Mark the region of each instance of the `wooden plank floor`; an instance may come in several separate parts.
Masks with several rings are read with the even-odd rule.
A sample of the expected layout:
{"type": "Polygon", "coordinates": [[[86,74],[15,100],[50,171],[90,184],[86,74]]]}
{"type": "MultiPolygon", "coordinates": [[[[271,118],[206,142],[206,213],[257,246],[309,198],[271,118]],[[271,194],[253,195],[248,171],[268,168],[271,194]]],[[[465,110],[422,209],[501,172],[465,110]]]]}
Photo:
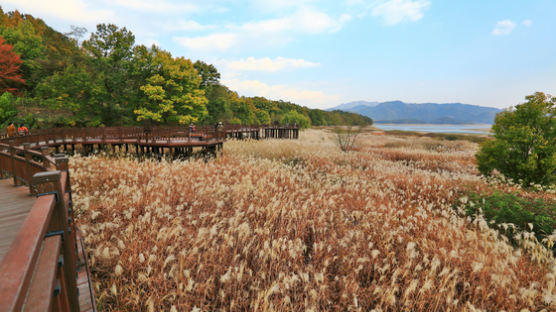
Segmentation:
{"type": "Polygon", "coordinates": [[[4,179],[0,181],[0,261],[2,260],[19,231],[24,221],[36,200],[36,198],[30,195],[28,187],[24,186],[14,187],[12,179],[4,179]]]}
{"type": "Polygon", "coordinates": [[[94,293],[93,289],[88,288],[91,285],[92,288],[92,281],[89,285],[89,280],[90,272],[88,272],[87,261],[86,255],[82,249],[81,238],[79,231],[77,231],[78,261],[78,277],[77,286],[79,290],[79,303],[81,312],[93,312],[97,310],[93,306],[93,302],[92,297],[94,297],[94,293]]]}

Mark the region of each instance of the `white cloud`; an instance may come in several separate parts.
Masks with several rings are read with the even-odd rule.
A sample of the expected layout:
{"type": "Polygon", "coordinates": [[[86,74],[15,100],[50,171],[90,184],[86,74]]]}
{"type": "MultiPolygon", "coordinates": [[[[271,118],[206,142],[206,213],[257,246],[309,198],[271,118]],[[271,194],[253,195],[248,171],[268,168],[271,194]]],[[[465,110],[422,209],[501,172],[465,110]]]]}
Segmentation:
{"type": "Polygon", "coordinates": [[[374,17],[381,17],[384,21],[386,25],[394,25],[406,20],[413,21],[418,21],[424,17],[424,11],[431,5],[430,1],[424,0],[389,0],[387,1],[379,1],[371,8],[371,15],[374,17]]]}
{"type": "Polygon", "coordinates": [[[165,23],[163,27],[168,30],[171,31],[200,31],[210,29],[212,29],[216,26],[210,25],[204,25],[197,22],[193,20],[178,20],[180,21],[169,23],[165,23]]]}
{"type": "Polygon", "coordinates": [[[323,12],[312,9],[305,8],[297,11],[294,14],[280,18],[271,19],[246,23],[239,26],[229,26],[232,28],[247,32],[253,34],[263,34],[283,32],[296,32],[312,34],[326,32],[334,32],[341,29],[343,22],[347,21],[346,15],[342,15],[339,19],[335,19],[323,12]]]}
{"type": "Polygon", "coordinates": [[[153,45],[160,47],[160,42],[155,39],[149,38],[151,39],[146,39],[143,44],[148,47],[151,47],[153,45]]]}
{"type": "Polygon", "coordinates": [[[252,46],[254,41],[260,46],[273,46],[282,44],[291,41],[294,36],[301,34],[311,34],[330,33],[338,31],[343,27],[343,24],[351,20],[351,16],[347,14],[342,14],[338,18],[334,18],[323,12],[317,10],[306,8],[302,8],[290,15],[284,17],[262,20],[240,24],[231,24],[226,26],[227,31],[195,37],[180,37],[176,40],[187,48],[197,50],[219,50],[223,51],[238,47],[252,46]]]}
{"type": "Polygon", "coordinates": [[[251,0],[252,4],[258,8],[266,11],[273,10],[278,10],[292,8],[296,8],[306,6],[311,4],[317,2],[317,0],[251,0]]]}
{"type": "Polygon", "coordinates": [[[1,5],[10,5],[23,12],[33,14],[34,16],[43,18],[46,16],[52,17],[78,23],[86,23],[88,24],[111,20],[114,18],[115,14],[110,10],[100,9],[102,10],[93,9],[88,5],[86,1],[76,0],[59,0],[55,1],[33,0],[4,0],[1,5]]]}
{"type": "Polygon", "coordinates": [[[279,100],[290,101],[297,104],[304,105],[315,108],[326,108],[337,104],[340,98],[338,95],[327,95],[320,91],[310,90],[305,90],[284,85],[270,85],[260,81],[256,80],[223,79],[222,82],[231,89],[237,91],[240,95],[251,96],[263,96],[270,99],[279,100]]]}
{"type": "Polygon", "coordinates": [[[532,20],[528,19],[526,19],[522,21],[522,24],[525,26],[531,26],[533,24],[532,20]]]}
{"type": "Polygon", "coordinates": [[[508,35],[513,31],[516,26],[516,24],[512,21],[508,19],[506,20],[498,21],[496,24],[495,28],[493,29],[492,34],[497,36],[504,35],[508,35]]]}
{"type": "Polygon", "coordinates": [[[194,12],[199,11],[199,7],[194,4],[181,1],[174,3],[169,1],[161,0],[154,1],[148,0],[116,0],[112,3],[118,4],[116,5],[132,10],[148,12],[169,12],[173,13],[194,12]]]}
{"type": "Polygon", "coordinates": [[[192,37],[174,37],[173,39],[180,44],[185,47],[194,50],[198,50],[207,51],[216,50],[223,51],[228,50],[237,45],[238,38],[236,34],[232,33],[214,33],[206,36],[192,37]]]}
{"type": "Polygon", "coordinates": [[[271,72],[275,72],[295,69],[315,67],[321,65],[318,63],[312,62],[301,59],[279,57],[272,59],[267,57],[265,58],[260,58],[248,57],[247,59],[243,59],[232,61],[224,61],[220,63],[226,66],[229,70],[236,71],[250,71],[271,72]]]}

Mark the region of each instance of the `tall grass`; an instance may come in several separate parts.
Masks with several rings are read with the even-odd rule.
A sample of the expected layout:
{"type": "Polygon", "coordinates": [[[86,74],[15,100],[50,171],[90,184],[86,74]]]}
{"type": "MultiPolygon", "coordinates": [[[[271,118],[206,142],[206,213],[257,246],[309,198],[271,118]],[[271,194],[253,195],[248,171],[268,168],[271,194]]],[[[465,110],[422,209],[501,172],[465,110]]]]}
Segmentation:
{"type": "Polygon", "coordinates": [[[334,142],[333,134],[319,129],[301,132],[301,140],[227,141],[223,156],[211,161],[159,162],[75,157],[71,159],[74,200],[92,266],[98,302],[108,311],[346,311],[435,311],[556,310],[555,265],[549,253],[543,261],[534,261],[530,254],[516,249],[482,220],[462,217],[451,206],[467,189],[479,191],[494,187],[481,178],[475,169],[473,154],[477,146],[467,142],[464,149],[448,148],[455,142],[445,141],[447,148],[427,149],[428,138],[402,139],[390,136],[360,135],[358,149],[344,154],[334,142]],[[405,142],[403,146],[386,147],[395,142],[405,142]]]}

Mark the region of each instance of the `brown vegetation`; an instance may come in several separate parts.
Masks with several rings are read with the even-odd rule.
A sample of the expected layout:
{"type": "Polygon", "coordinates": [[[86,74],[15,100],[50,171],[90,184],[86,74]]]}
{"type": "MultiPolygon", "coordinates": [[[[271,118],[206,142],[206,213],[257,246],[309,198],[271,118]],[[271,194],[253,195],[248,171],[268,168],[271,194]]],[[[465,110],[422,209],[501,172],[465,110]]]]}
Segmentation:
{"type": "Polygon", "coordinates": [[[357,150],[347,153],[340,152],[332,133],[321,130],[306,130],[299,141],[234,141],[226,143],[224,155],[208,162],[138,162],[129,159],[73,158],[71,163],[75,205],[91,261],[98,300],[107,311],[268,311],[335,311],[437,311],[552,310],[556,309],[555,266],[550,254],[542,253],[532,260],[531,254],[513,248],[480,218],[474,221],[458,215],[452,206],[466,189],[482,191],[492,188],[520,188],[501,185],[491,185],[478,175],[473,156],[478,146],[469,142],[441,142],[428,138],[404,138],[361,134],[357,150]]]}

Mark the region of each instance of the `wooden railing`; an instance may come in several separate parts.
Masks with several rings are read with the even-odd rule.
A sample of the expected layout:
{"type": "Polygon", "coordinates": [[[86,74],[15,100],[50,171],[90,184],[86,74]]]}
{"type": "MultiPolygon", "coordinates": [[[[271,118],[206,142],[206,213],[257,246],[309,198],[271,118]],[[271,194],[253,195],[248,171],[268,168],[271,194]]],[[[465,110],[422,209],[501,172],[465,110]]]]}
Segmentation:
{"type": "Polygon", "coordinates": [[[10,248],[0,264],[0,311],[79,311],[76,268],[77,264],[76,231],[72,216],[70,180],[67,157],[62,155],[49,156],[44,153],[31,150],[26,142],[23,147],[2,143],[0,145],[0,172],[13,176],[15,185],[28,184],[30,191],[38,197],[10,248]]]}
{"type": "MultiPolygon", "coordinates": [[[[31,148],[36,148],[37,143],[41,142],[45,144],[64,143],[78,139],[83,142],[91,140],[118,140],[122,141],[126,140],[139,142],[156,140],[157,141],[165,141],[169,143],[179,140],[194,138],[203,142],[222,141],[227,137],[242,138],[245,136],[256,139],[263,138],[283,138],[298,139],[299,129],[297,125],[290,126],[278,125],[256,125],[252,126],[240,125],[226,125],[224,126],[205,126],[199,127],[194,131],[190,131],[189,127],[179,126],[133,127],[76,128],[32,129],[31,134],[24,136],[18,136],[11,138],[13,145],[21,146],[25,143],[29,143],[31,148]]],[[[8,144],[9,139],[5,134],[0,137],[0,143],[8,144]]]]}
{"type": "MultiPolygon", "coordinates": [[[[164,140],[170,142],[178,139],[191,138],[198,138],[204,141],[223,139],[226,136],[224,130],[213,126],[199,127],[194,131],[190,131],[188,127],[179,126],[171,127],[158,126],[156,127],[114,127],[92,128],[63,128],[33,129],[29,135],[23,136],[18,136],[11,138],[13,144],[18,145],[25,143],[29,143],[33,146],[38,142],[52,143],[68,141],[77,139],[88,140],[92,139],[113,140],[135,140],[139,141],[148,140],[164,140]]],[[[7,143],[8,138],[4,135],[0,140],[1,143],[7,143]]]]}
{"type": "Polygon", "coordinates": [[[136,127],[36,129],[31,135],[0,139],[0,176],[12,176],[14,185],[27,185],[31,194],[36,195],[37,199],[19,231],[13,243],[0,264],[0,311],[79,311],[79,304],[76,280],[77,253],[76,242],[76,231],[72,213],[70,177],[68,167],[68,159],[64,154],[47,155],[48,146],[70,143],[75,144],[107,143],[118,144],[128,142],[138,144],[181,141],[194,139],[199,142],[222,142],[228,134],[241,134],[238,138],[243,138],[243,134],[247,133],[253,138],[277,137],[286,138],[285,133],[291,138],[297,138],[298,127],[270,126],[212,126],[197,128],[194,132],[186,127],[158,127],[148,128],[136,127]]]}

